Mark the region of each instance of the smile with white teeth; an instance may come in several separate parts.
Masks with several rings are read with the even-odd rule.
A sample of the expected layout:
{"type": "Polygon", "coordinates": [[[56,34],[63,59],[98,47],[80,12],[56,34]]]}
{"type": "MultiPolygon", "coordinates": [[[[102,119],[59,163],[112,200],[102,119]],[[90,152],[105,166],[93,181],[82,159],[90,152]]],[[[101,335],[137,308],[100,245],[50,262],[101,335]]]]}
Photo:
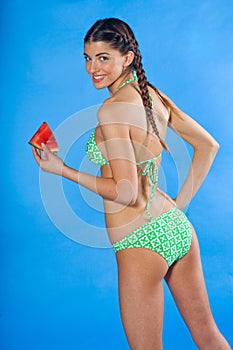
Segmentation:
{"type": "Polygon", "coordinates": [[[104,80],[104,75],[93,75],[93,80],[98,81],[102,80],[103,78],[104,80]]]}

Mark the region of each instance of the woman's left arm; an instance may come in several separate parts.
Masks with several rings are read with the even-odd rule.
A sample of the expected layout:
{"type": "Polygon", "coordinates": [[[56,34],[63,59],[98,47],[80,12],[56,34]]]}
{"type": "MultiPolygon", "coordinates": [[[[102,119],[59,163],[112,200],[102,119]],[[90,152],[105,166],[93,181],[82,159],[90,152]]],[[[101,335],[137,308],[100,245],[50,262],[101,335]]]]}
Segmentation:
{"type": "Polygon", "coordinates": [[[183,209],[187,206],[198,190],[206,177],[208,173],[219,148],[219,145],[213,137],[199,124],[193,119],[177,107],[165,94],[161,93],[162,96],[170,107],[170,114],[169,125],[175,132],[192,146],[194,150],[191,167],[190,168],[186,179],[175,200],[178,208],[183,209]]]}

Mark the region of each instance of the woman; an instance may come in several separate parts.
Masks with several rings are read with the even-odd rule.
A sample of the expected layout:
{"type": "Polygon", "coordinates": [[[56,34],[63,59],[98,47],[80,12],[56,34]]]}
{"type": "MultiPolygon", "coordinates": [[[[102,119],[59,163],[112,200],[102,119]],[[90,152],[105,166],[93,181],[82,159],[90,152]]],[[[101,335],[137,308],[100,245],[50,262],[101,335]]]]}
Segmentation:
{"type": "Polygon", "coordinates": [[[107,231],[115,252],[118,267],[120,312],[129,345],[132,350],[162,350],[163,299],[163,288],[162,281],[165,277],[180,312],[190,331],[194,341],[199,349],[223,350],[231,348],[219,331],[212,317],[203,277],[198,244],[195,232],[182,210],[186,207],[199,188],[207,174],[219,147],[217,143],[201,126],[180,110],[176,106],[169,98],[147,81],[142,65],[138,44],[132,31],[128,25],[119,19],[111,18],[97,21],[86,34],[84,55],[86,62],[86,68],[96,89],[108,88],[110,96],[99,109],[98,116],[99,123],[89,139],[86,149],[89,159],[101,166],[101,177],[93,176],[68,167],[44,145],[42,158],[38,150],[33,149],[34,156],[39,166],[45,171],[60,175],[85,187],[103,197],[107,231]],[[168,125],[195,149],[189,173],[177,197],[173,200],[156,187],[162,149],[168,150],[164,141],[168,125]]]}

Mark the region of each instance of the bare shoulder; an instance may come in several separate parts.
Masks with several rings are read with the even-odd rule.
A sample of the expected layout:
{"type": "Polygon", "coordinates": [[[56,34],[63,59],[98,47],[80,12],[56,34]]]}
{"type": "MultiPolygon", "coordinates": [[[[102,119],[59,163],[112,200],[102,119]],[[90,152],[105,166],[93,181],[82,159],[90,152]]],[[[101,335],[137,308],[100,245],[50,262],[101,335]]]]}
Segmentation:
{"type": "Polygon", "coordinates": [[[115,95],[110,97],[111,98],[106,99],[98,111],[98,118],[100,125],[107,124],[124,124],[129,126],[129,127],[133,126],[144,127],[145,116],[145,112],[141,97],[139,93],[134,88],[126,86],[123,91],[118,91],[115,95]]]}

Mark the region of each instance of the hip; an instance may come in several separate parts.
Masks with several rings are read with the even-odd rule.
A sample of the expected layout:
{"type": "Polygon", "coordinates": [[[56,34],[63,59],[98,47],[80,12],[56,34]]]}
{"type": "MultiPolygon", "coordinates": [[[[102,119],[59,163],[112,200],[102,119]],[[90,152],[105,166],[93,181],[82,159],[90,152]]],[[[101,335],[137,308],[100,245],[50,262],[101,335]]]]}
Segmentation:
{"type": "MultiPolygon", "coordinates": [[[[131,232],[144,225],[152,221],[149,219],[145,209],[147,201],[143,196],[139,196],[138,200],[136,201],[135,205],[131,206],[124,206],[117,203],[112,202],[108,201],[104,201],[106,227],[111,243],[118,241],[131,232]]],[[[176,208],[175,202],[165,193],[157,188],[157,193],[156,193],[150,206],[150,211],[152,214],[154,220],[155,220],[165,213],[172,209],[172,208],[176,208]]]]}
{"type": "Polygon", "coordinates": [[[166,260],[169,267],[176,261],[179,260],[187,254],[190,248],[192,240],[192,226],[184,213],[176,207],[172,207],[172,208],[158,217],[151,220],[130,233],[120,240],[114,243],[113,244],[113,248],[116,254],[119,251],[131,248],[145,248],[153,250],[160,255],[166,260]]]}

